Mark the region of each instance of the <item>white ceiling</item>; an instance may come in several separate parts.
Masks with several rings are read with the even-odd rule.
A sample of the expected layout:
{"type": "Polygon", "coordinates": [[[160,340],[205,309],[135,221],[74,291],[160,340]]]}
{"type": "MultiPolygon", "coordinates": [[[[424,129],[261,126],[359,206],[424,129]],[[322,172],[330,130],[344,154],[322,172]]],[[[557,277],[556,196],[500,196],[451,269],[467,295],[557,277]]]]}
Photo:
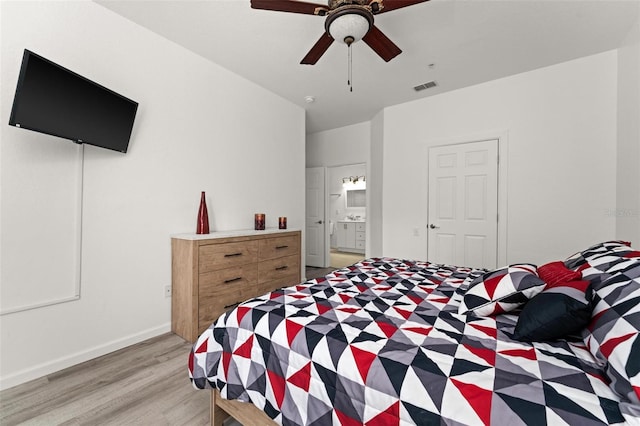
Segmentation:
{"type": "MultiPolygon", "coordinates": [[[[363,41],[353,45],[353,92],[349,92],[347,85],[347,46],[335,42],[315,66],[299,65],[300,61],[324,32],[324,17],[251,9],[249,0],[95,0],[99,4],[305,108],[307,132],[311,133],[370,120],[377,113],[385,107],[464,87],[619,47],[632,26],[638,22],[639,0],[435,0],[377,15],[375,23],[404,52],[386,64],[363,41]],[[438,87],[418,92],[412,87],[432,80],[436,80],[438,87]],[[305,96],[315,96],[315,103],[306,104],[305,96]]],[[[316,0],[311,2],[324,4],[326,0],[316,0]]]]}

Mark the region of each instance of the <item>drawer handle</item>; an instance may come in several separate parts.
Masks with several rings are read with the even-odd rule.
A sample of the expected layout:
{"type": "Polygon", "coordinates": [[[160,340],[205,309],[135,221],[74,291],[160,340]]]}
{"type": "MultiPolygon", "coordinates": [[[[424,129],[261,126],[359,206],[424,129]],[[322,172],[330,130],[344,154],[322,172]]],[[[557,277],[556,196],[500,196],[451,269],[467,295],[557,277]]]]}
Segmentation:
{"type": "Polygon", "coordinates": [[[277,267],[276,266],[275,270],[280,271],[280,270],[284,270],[288,269],[288,266],[286,265],[283,266],[277,267]]]}
{"type": "Polygon", "coordinates": [[[281,245],[283,246],[276,246],[276,248],[277,250],[282,249],[288,248],[290,246],[286,245],[281,245]]]}
{"type": "Polygon", "coordinates": [[[226,284],[234,282],[241,280],[242,280],[242,277],[235,277],[237,278],[228,279],[224,280],[225,285],[226,284]]]}
{"type": "Polygon", "coordinates": [[[240,256],[244,253],[241,252],[237,253],[225,254],[224,257],[235,257],[240,256]]]}
{"type": "Polygon", "coordinates": [[[238,306],[241,302],[237,301],[239,302],[237,302],[224,306],[223,309],[227,309],[238,306]]]}

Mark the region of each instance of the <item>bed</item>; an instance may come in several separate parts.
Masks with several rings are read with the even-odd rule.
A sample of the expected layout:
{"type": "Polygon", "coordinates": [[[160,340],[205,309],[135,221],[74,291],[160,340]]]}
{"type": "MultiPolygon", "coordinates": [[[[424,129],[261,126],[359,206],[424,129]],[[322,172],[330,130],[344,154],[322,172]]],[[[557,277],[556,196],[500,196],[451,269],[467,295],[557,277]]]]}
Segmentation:
{"type": "Polygon", "coordinates": [[[371,258],[313,280],[254,298],[225,313],[198,338],[189,356],[189,375],[195,388],[212,390],[211,422],[219,426],[228,413],[245,424],[318,425],[520,425],[561,424],[575,425],[640,424],[640,253],[621,240],[596,244],[565,259],[538,266],[526,263],[510,265],[493,271],[392,258],[371,258]]]}

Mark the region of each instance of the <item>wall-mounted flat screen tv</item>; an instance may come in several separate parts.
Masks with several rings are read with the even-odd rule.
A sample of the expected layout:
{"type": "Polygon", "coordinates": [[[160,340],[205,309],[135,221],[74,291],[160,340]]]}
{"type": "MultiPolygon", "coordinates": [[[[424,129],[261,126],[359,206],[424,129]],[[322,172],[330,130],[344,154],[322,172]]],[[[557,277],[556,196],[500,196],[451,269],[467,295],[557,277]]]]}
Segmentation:
{"type": "Polygon", "coordinates": [[[9,123],[10,125],[72,140],[77,143],[84,143],[125,153],[128,148],[138,103],[73,72],[45,58],[25,49],[9,123]]]}

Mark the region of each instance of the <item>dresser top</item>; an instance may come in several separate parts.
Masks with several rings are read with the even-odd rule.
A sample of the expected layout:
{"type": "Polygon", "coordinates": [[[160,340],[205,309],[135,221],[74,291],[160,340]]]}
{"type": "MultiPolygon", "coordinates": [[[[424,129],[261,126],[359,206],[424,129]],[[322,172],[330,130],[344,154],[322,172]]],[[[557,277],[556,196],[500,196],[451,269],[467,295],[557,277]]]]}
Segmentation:
{"type": "Polygon", "coordinates": [[[171,238],[186,240],[201,240],[217,238],[222,238],[239,237],[259,235],[284,233],[300,231],[300,229],[290,229],[268,228],[264,230],[245,229],[245,230],[218,231],[207,234],[177,234],[171,235],[171,238]]]}

